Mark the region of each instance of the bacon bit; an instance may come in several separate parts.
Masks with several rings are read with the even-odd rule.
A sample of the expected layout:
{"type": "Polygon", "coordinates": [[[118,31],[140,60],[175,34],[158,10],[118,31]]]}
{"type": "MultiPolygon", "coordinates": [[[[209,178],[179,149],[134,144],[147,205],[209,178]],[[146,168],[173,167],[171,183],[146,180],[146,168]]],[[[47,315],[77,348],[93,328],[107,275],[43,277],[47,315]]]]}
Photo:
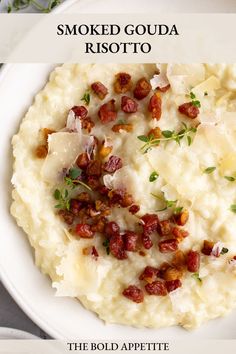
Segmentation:
{"type": "Polygon", "coordinates": [[[200,113],[199,108],[194,105],[193,104],[192,102],[188,102],[179,106],[178,111],[182,114],[192,119],[195,119],[198,115],[200,113]]]}
{"type": "Polygon", "coordinates": [[[174,235],[176,239],[179,243],[180,242],[189,235],[189,232],[185,230],[181,229],[177,227],[173,227],[172,231],[173,237],[174,235]]]}
{"type": "Polygon", "coordinates": [[[95,202],[95,209],[98,211],[103,211],[107,209],[108,207],[106,203],[102,201],[97,199],[95,202]]]}
{"type": "Polygon", "coordinates": [[[120,205],[124,208],[126,208],[132,205],[134,201],[132,195],[128,193],[125,193],[123,198],[120,203],[120,205]]]}
{"type": "Polygon", "coordinates": [[[157,268],[150,266],[146,266],[143,272],[139,277],[139,280],[144,280],[148,283],[153,283],[155,281],[159,274],[159,270],[157,268]]]}
{"type": "Polygon", "coordinates": [[[101,184],[97,176],[91,175],[92,176],[88,176],[87,181],[87,183],[92,190],[96,190],[101,187],[101,184]]]}
{"type": "Polygon", "coordinates": [[[63,220],[66,224],[71,225],[73,224],[74,220],[74,215],[70,212],[66,210],[59,210],[58,214],[63,220]]]}
{"type": "Polygon", "coordinates": [[[85,151],[84,153],[81,153],[78,157],[76,161],[77,166],[83,170],[86,170],[88,166],[90,160],[88,155],[85,151]]]}
{"type": "Polygon", "coordinates": [[[183,210],[183,211],[177,214],[174,214],[173,219],[176,224],[180,226],[184,226],[187,222],[189,218],[189,212],[187,210],[183,210]]]}
{"type": "Polygon", "coordinates": [[[158,93],[155,93],[150,99],[148,107],[148,111],[152,114],[152,118],[158,120],[161,118],[162,110],[162,100],[158,93]]]}
{"type": "Polygon", "coordinates": [[[162,220],[164,221],[159,221],[158,225],[157,226],[157,230],[160,236],[166,236],[170,234],[172,230],[172,226],[170,220],[162,220]]]}
{"type": "Polygon", "coordinates": [[[46,158],[47,154],[48,154],[48,150],[47,145],[40,145],[36,147],[35,151],[35,155],[36,157],[41,159],[46,158]]]}
{"type": "Polygon", "coordinates": [[[99,154],[101,158],[103,158],[107,157],[111,152],[113,148],[113,146],[111,145],[107,145],[107,144],[104,140],[102,143],[101,149],[100,147],[99,154]]]}
{"type": "Polygon", "coordinates": [[[79,215],[79,211],[80,211],[82,207],[82,203],[79,200],[75,199],[71,199],[70,202],[70,210],[73,215],[77,216],[79,215]]]}
{"type": "Polygon", "coordinates": [[[205,240],[204,239],[203,247],[201,251],[203,254],[208,256],[212,254],[211,253],[215,243],[211,241],[205,240]]]}
{"type": "Polygon", "coordinates": [[[82,120],[86,118],[88,113],[88,111],[86,107],[84,106],[75,106],[70,109],[74,112],[75,116],[81,118],[82,120]]]}
{"type": "Polygon", "coordinates": [[[166,262],[164,262],[160,265],[159,270],[159,275],[157,275],[161,278],[163,278],[164,274],[166,271],[166,270],[170,268],[170,264],[166,262]]]}
{"type": "Polygon", "coordinates": [[[158,216],[155,214],[145,214],[145,215],[141,217],[142,224],[144,233],[146,235],[150,235],[152,232],[157,231],[157,227],[159,222],[158,216]]]}
{"type": "Polygon", "coordinates": [[[170,89],[170,84],[166,85],[168,86],[161,87],[157,87],[157,90],[163,93],[164,93],[170,89]]]}
{"type": "Polygon", "coordinates": [[[161,281],[156,281],[150,284],[146,284],[145,287],[146,290],[149,295],[166,296],[167,294],[167,290],[165,286],[165,283],[161,281]]]}
{"type": "Polygon", "coordinates": [[[116,100],[112,99],[111,100],[101,106],[98,113],[101,123],[105,124],[108,123],[112,122],[112,121],[116,120],[117,116],[117,114],[115,106],[115,101],[116,100]]]}
{"type": "Polygon", "coordinates": [[[108,194],[110,191],[110,189],[103,185],[99,187],[98,192],[103,196],[108,196],[108,194]]]}
{"type": "Polygon", "coordinates": [[[143,233],[141,236],[141,240],[143,245],[145,249],[150,249],[153,245],[153,243],[149,235],[147,235],[143,233]]]}
{"type": "Polygon", "coordinates": [[[168,292],[169,293],[177,289],[178,287],[179,289],[182,285],[181,281],[178,279],[170,281],[166,281],[165,285],[168,292]]]}
{"type": "Polygon", "coordinates": [[[95,124],[90,117],[86,117],[88,118],[83,118],[85,119],[81,120],[82,128],[83,129],[87,130],[88,133],[90,133],[92,129],[95,125],[95,124]]]}
{"type": "Polygon", "coordinates": [[[136,233],[132,231],[126,231],[124,235],[123,234],[124,242],[124,246],[125,250],[131,252],[135,252],[137,249],[137,244],[139,237],[140,236],[136,233]]]}
{"type": "Polygon", "coordinates": [[[183,270],[178,269],[173,267],[169,267],[163,274],[162,278],[167,281],[177,280],[178,279],[182,277],[183,275],[183,270]]]}
{"type": "Polygon", "coordinates": [[[102,218],[101,218],[96,222],[98,223],[96,223],[91,226],[91,230],[94,232],[102,233],[104,232],[105,224],[105,220],[102,218]]]}
{"type": "Polygon", "coordinates": [[[137,112],[138,106],[137,102],[131,98],[127,96],[122,96],[121,101],[121,108],[123,112],[128,113],[133,113],[137,112]]]}
{"type": "Polygon", "coordinates": [[[161,129],[158,127],[151,129],[148,134],[148,137],[152,137],[151,136],[155,138],[156,139],[158,139],[162,137],[161,129]]]}
{"type": "Polygon", "coordinates": [[[158,247],[159,247],[159,251],[162,253],[174,252],[175,251],[178,249],[178,243],[176,239],[169,239],[159,242],[158,247]]]}
{"type": "Polygon", "coordinates": [[[185,255],[181,250],[177,250],[179,251],[176,251],[172,259],[171,264],[173,266],[178,269],[183,269],[185,267],[185,263],[186,259],[185,255]]]}
{"type": "Polygon", "coordinates": [[[94,82],[91,86],[91,87],[93,91],[98,97],[101,100],[103,100],[106,96],[108,94],[108,90],[101,82],[97,81],[98,82],[94,82]]]}
{"type": "Polygon", "coordinates": [[[198,272],[200,265],[200,256],[199,252],[194,251],[190,251],[187,255],[187,257],[186,262],[188,271],[191,272],[195,273],[198,272]]]}
{"type": "Polygon", "coordinates": [[[43,136],[46,142],[48,141],[48,136],[56,132],[57,131],[47,128],[43,128],[42,130],[43,136]]]}
{"type": "Polygon", "coordinates": [[[116,156],[112,155],[113,156],[110,156],[108,161],[103,165],[103,170],[109,173],[113,173],[119,169],[122,168],[122,162],[121,158],[120,158],[116,156]]]}
{"type": "Polygon", "coordinates": [[[127,92],[131,88],[132,84],[131,77],[128,73],[121,72],[121,73],[116,74],[115,78],[114,87],[114,91],[119,94],[127,92]]]}
{"type": "Polygon", "coordinates": [[[140,210],[140,206],[138,205],[133,204],[133,205],[129,207],[129,212],[134,215],[135,214],[140,210]]]}
{"type": "Polygon", "coordinates": [[[82,238],[92,238],[94,236],[94,232],[91,230],[91,226],[87,224],[81,223],[82,224],[77,224],[75,229],[75,233],[82,238]]]}
{"type": "Polygon", "coordinates": [[[110,251],[113,256],[119,260],[123,260],[127,258],[127,254],[126,254],[124,246],[124,242],[123,237],[119,234],[113,234],[110,238],[109,245],[110,251]]]}
{"type": "Polygon", "coordinates": [[[131,124],[116,124],[112,127],[112,131],[117,133],[123,130],[127,132],[132,132],[133,130],[133,125],[131,124]]]}
{"type": "Polygon", "coordinates": [[[118,204],[119,205],[125,208],[130,206],[133,204],[133,200],[132,195],[128,194],[125,190],[121,189],[116,189],[108,192],[108,197],[110,200],[110,205],[113,206],[118,204]]]}
{"type": "Polygon", "coordinates": [[[102,169],[101,162],[97,160],[93,160],[91,161],[90,161],[86,170],[87,175],[89,176],[93,176],[100,177],[102,172],[102,169]]]}
{"type": "Polygon", "coordinates": [[[147,255],[146,254],[144,251],[139,251],[139,255],[143,257],[147,255]]]}
{"type": "Polygon", "coordinates": [[[116,222],[112,221],[110,222],[109,222],[105,225],[105,229],[104,231],[106,236],[110,238],[111,237],[114,235],[119,235],[120,231],[120,227],[119,226],[116,222]]]}
{"type": "Polygon", "coordinates": [[[76,199],[81,202],[87,203],[91,202],[91,197],[89,193],[85,192],[81,192],[81,193],[77,195],[76,199]]]}
{"type": "Polygon", "coordinates": [[[134,285],[130,285],[129,287],[124,290],[122,294],[129,299],[136,303],[140,303],[143,302],[144,298],[144,296],[143,291],[136,286],[134,285]]]}
{"type": "Polygon", "coordinates": [[[150,83],[144,78],[142,78],[137,81],[139,82],[137,82],[133,93],[135,98],[139,100],[141,100],[148,96],[152,88],[150,83]]]}
{"type": "Polygon", "coordinates": [[[98,216],[100,216],[101,212],[96,210],[92,205],[89,205],[86,210],[88,215],[92,218],[94,218],[98,216]]]}
{"type": "Polygon", "coordinates": [[[95,247],[96,246],[92,246],[92,250],[91,254],[94,258],[95,256],[96,261],[99,256],[98,252],[95,247]]]}
{"type": "Polygon", "coordinates": [[[85,207],[83,208],[79,211],[79,215],[78,216],[80,220],[80,222],[84,224],[88,223],[88,222],[90,218],[88,215],[87,210],[87,208],[85,207]]]}
{"type": "Polygon", "coordinates": [[[99,255],[95,247],[96,246],[89,246],[91,247],[87,247],[82,250],[83,255],[87,256],[90,255],[95,258],[96,261],[97,259],[99,256],[99,255]]]}

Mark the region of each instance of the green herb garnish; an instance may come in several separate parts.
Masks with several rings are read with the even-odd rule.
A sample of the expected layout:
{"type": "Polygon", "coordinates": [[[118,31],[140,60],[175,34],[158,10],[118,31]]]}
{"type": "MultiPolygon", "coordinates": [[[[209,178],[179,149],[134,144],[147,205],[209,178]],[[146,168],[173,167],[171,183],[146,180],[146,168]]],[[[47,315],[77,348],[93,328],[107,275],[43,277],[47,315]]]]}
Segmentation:
{"type": "Polygon", "coordinates": [[[90,101],[90,95],[89,91],[86,91],[81,99],[83,101],[84,101],[87,106],[89,105],[90,101]]]}
{"type": "Polygon", "coordinates": [[[65,209],[69,211],[70,207],[70,204],[69,193],[67,189],[60,189],[62,190],[56,189],[54,192],[54,197],[58,202],[57,206],[56,204],[55,207],[56,208],[65,209]]]}
{"type": "Polygon", "coordinates": [[[223,247],[220,253],[222,255],[226,254],[226,252],[227,254],[229,250],[228,249],[228,248],[223,247]]]}
{"type": "MultiPolygon", "coordinates": [[[[166,210],[169,208],[171,208],[175,206],[176,206],[176,205],[178,201],[176,200],[168,200],[164,198],[164,196],[162,196],[162,197],[157,195],[153,193],[151,193],[152,196],[157,199],[161,201],[165,204],[165,207],[161,208],[163,209],[157,210],[158,212],[166,210]]],[[[180,207],[175,207],[174,212],[177,208],[178,210],[180,207]]],[[[181,211],[183,208],[181,207],[181,211]]]]}
{"type": "Polygon", "coordinates": [[[79,177],[81,175],[82,171],[80,168],[74,168],[76,167],[72,168],[69,170],[69,175],[71,179],[75,179],[79,177]]]}
{"type": "Polygon", "coordinates": [[[82,172],[82,170],[78,168],[71,168],[69,171],[68,175],[69,175],[68,177],[64,177],[64,179],[65,183],[73,189],[80,185],[84,187],[90,191],[92,191],[92,189],[85,183],[84,182],[77,179],[81,174],[82,172]]]}
{"type": "Polygon", "coordinates": [[[197,129],[193,127],[189,127],[184,123],[182,123],[183,127],[183,129],[178,132],[167,130],[161,131],[163,138],[156,138],[152,135],[147,135],[149,136],[143,135],[136,137],[141,141],[145,143],[141,148],[141,152],[143,153],[147,153],[148,151],[152,149],[152,147],[157,146],[162,142],[175,141],[180,145],[180,141],[185,137],[186,137],[188,145],[191,145],[192,141],[192,137],[191,137],[193,133],[196,133],[197,129]]]}
{"type": "Polygon", "coordinates": [[[176,207],[174,210],[174,214],[180,214],[182,212],[183,208],[184,207],[176,207]]]}
{"type": "Polygon", "coordinates": [[[192,278],[194,278],[195,279],[201,283],[202,283],[202,279],[199,277],[199,273],[194,273],[193,275],[192,273],[192,278]]]}
{"type": "Polygon", "coordinates": [[[201,105],[200,101],[196,99],[196,96],[191,90],[190,95],[191,101],[192,105],[193,105],[199,108],[201,107],[201,105]]]}
{"type": "Polygon", "coordinates": [[[216,170],[216,167],[213,166],[211,167],[206,168],[203,172],[207,174],[209,174],[216,170]]]}
{"type": "Polygon", "coordinates": [[[236,213],[236,204],[232,204],[230,207],[230,210],[235,213],[236,213]]]}
{"type": "Polygon", "coordinates": [[[231,182],[235,181],[236,179],[235,177],[231,176],[224,176],[225,179],[231,182]]]}
{"type": "Polygon", "coordinates": [[[44,6],[36,0],[13,0],[12,2],[8,4],[7,8],[7,12],[9,13],[13,11],[18,11],[26,8],[30,6],[31,6],[44,13],[48,13],[55,7],[62,2],[60,1],[62,0],[53,0],[47,1],[47,5],[45,6],[44,6]]]}
{"type": "Polygon", "coordinates": [[[159,177],[159,174],[155,171],[154,171],[150,174],[149,179],[150,180],[148,181],[153,182],[159,177]]]}
{"type": "Polygon", "coordinates": [[[106,239],[103,243],[102,245],[105,247],[107,255],[111,254],[110,253],[110,251],[109,242],[110,242],[109,239],[106,239]]]}
{"type": "Polygon", "coordinates": [[[123,119],[119,119],[117,123],[117,124],[121,125],[125,125],[126,123],[123,119]]]}

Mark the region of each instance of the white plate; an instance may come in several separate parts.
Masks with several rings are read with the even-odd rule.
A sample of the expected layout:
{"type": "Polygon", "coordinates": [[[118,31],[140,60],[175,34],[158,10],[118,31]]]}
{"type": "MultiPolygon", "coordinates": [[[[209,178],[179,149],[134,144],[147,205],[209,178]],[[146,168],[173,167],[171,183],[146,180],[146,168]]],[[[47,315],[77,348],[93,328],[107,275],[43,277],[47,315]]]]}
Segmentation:
{"type": "MultiPolygon", "coordinates": [[[[1,187],[0,210],[1,225],[0,234],[0,269],[1,279],[17,303],[27,314],[33,320],[45,331],[53,337],[58,339],[109,340],[156,341],[157,339],[198,338],[231,339],[236,337],[235,327],[236,323],[235,312],[224,318],[213,321],[197,330],[190,333],[180,328],[175,327],[158,330],[140,329],[116,325],[106,325],[92,313],[84,309],[76,300],[68,298],[58,298],[54,296],[54,292],[49,279],[41,274],[34,264],[32,251],[25,235],[15,224],[9,213],[9,208],[11,201],[11,188],[10,183],[12,160],[12,155],[10,142],[13,134],[17,131],[21,119],[32,101],[33,97],[46,82],[49,73],[54,66],[47,64],[19,64],[17,65],[6,65],[0,74],[0,158],[1,164],[0,183],[1,187]]],[[[74,12],[79,9],[85,12],[89,12],[93,9],[102,10],[97,4],[105,1],[94,1],[83,1],[75,3],[70,9],[74,12]]],[[[131,7],[134,1],[126,2],[126,12],[133,9],[138,10],[136,1],[136,8],[131,7]]],[[[66,3],[62,8],[66,11],[66,3]]],[[[160,0],[161,5],[165,3],[160,0]]],[[[71,0],[70,4],[76,1],[71,0]]],[[[116,3],[109,0],[109,3],[116,3]]],[[[168,6],[169,1],[165,0],[168,6]]],[[[155,1],[149,0],[150,3],[155,1]]]]}
{"type": "Polygon", "coordinates": [[[22,339],[26,340],[27,339],[39,339],[39,338],[30,333],[16,329],[4,327],[0,327],[0,340],[5,339],[9,340],[13,340],[18,339],[16,340],[22,339]]]}

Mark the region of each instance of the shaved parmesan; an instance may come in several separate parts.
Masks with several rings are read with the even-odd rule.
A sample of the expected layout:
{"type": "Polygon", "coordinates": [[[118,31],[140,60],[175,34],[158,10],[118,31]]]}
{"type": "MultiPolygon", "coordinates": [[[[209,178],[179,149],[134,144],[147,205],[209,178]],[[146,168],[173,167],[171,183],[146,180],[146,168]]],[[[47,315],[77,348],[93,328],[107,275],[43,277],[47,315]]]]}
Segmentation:
{"type": "Polygon", "coordinates": [[[204,96],[206,92],[208,96],[215,95],[215,90],[219,89],[220,87],[220,80],[214,76],[210,76],[208,79],[202,82],[193,88],[192,90],[196,96],[204,96]]]}
{"type": "Polygon", "coordinates": [[[71,110],[70,109],[67,119],[66,128],[70,131],[76,132],[80,133],[81,131],[81,122],[79,118],[76,118],[75,113],[71,110]]]}
{"type": "Polygon", "coordinates": [[[150,83],[151,85],[153,90],[159,87],[159,88],[163,88],[169,85],[169,82],[167,77],[165,73],[161,73],[157,75],[154,75],[152,79],[151,78],[150,83]]]}
{"type": "Polygon", "coordinates": [[[42,167],[41,174],[46,181],[51,182],[59,180],[63,169],[69,169],[76,159],[78,154],[82,152],[82,144],[81,139],[77,133],[58,132],[50,135],[48,139],[48,145],[49,151],[47,156],[42,167]]]}
{"type": "Polygon", "coordinates": [[[224,246],[223,243],[219,242],[217,242],[213,247],[211,253],[211,255],[215,257],[219,257],[224,246]]]}
{"type": "Polygon", "coordinates": [[[200,83],[204,80],[205,80],[205,69],[203,64],[169,64],[167,68],[167,77],[171,86],[172,90],[177,94],[187,94],[192,88],[200,83]]]}

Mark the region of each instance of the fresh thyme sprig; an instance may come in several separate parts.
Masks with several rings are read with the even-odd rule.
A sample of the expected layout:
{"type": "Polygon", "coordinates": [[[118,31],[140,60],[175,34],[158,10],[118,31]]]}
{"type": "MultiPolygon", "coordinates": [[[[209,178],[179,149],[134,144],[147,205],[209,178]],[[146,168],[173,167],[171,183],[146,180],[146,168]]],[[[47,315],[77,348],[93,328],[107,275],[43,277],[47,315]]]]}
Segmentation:
{"type": "Polygon", "coordinates": [[[164,194],[163,196],[159,196],[153,193],[151,193],[152,196],[157,199],[164,203],[166,205],[161,209],[157,210],[158,212],[166,210],[169,208],[173,208],[174,206],[174,211],[173,209],[174,214],[177,214],[181,212],[183,208],[184,207],[177,207],[178,200],[169,200],[165,199],[164,194]]]}
{"type": "Polygon", "coordinates": [[[77,187],[79,185],[81,185],[90,191],[92,191],[92,190],[87,184],[82,181],[77,179],[81,174],[82,172],[82,170],[78,168],[71,168],[69,171],[69,176],[64,177],[64,179],[65,183],[73,189],[77,187]]]}
{"type": "Polygon", "coordinates": [[[55,208],[70,210],[70,192],[75,189],[78,185],[81,185],[90,191],[92,191],[92,189],[85,183],[77,179],[81,174],[82,170],[78,168],[71,168],[69,171],[68,176],[64,177],[64,181],[66,185],[70,188],[69,190],[63,186],[59,189],[59,188],[55,189],[53,194],[54,198],[59,202],[55,206],[55,208]]]}
{"type": "Polygon", "coordinates": [[[191,91],[189,97],[190,95],[192,105],[193,105],[199,108],[201,107],[201,105],[200,101],[196,99],[196,95],[191,91]]]}
{"type": "Polygon", "coordinates": [[[47,5],[45,6],[44,6],[36,0],[14,0],[10,2],[8,2],[7,8],[7,12],[10,13],[13,11],[18,11],[29,7],[30,6],[31,6],[44,13],[48,13],[55,7],[62,2],[60,1],[62,0],[53,0],[47,1],[47,5]]]}
{"type": "Polygon", "coordinates": [[[184,138],[186,138],[189,147],[192,143],[192,135],[198,130],[194,127],[189,127],[184,123],[182,121],[183,128],[178,132],[173,131],[169,130],[163,130],[161,133],[163,137],[164,138],[155,138],[152,134],[148,135],[143,135],[136,137],[141,141],[146,143],[140,149],[142,153],[147,153],[150,149],[151,151],[152,147],[157,146],[161,143],[164,142],[172,141],[176,141],[179,146],[181,141],[184,138]]]}
{"type": "Polygon", "coordinates": [[[58,203],[55,207],[56,208],[69,210],[70,209],[70,205],[69,192],[68,190],[63,188],[64,189],[55,189],[54,194],[53,194],[55,199],[59,202],[58,203]]]}

